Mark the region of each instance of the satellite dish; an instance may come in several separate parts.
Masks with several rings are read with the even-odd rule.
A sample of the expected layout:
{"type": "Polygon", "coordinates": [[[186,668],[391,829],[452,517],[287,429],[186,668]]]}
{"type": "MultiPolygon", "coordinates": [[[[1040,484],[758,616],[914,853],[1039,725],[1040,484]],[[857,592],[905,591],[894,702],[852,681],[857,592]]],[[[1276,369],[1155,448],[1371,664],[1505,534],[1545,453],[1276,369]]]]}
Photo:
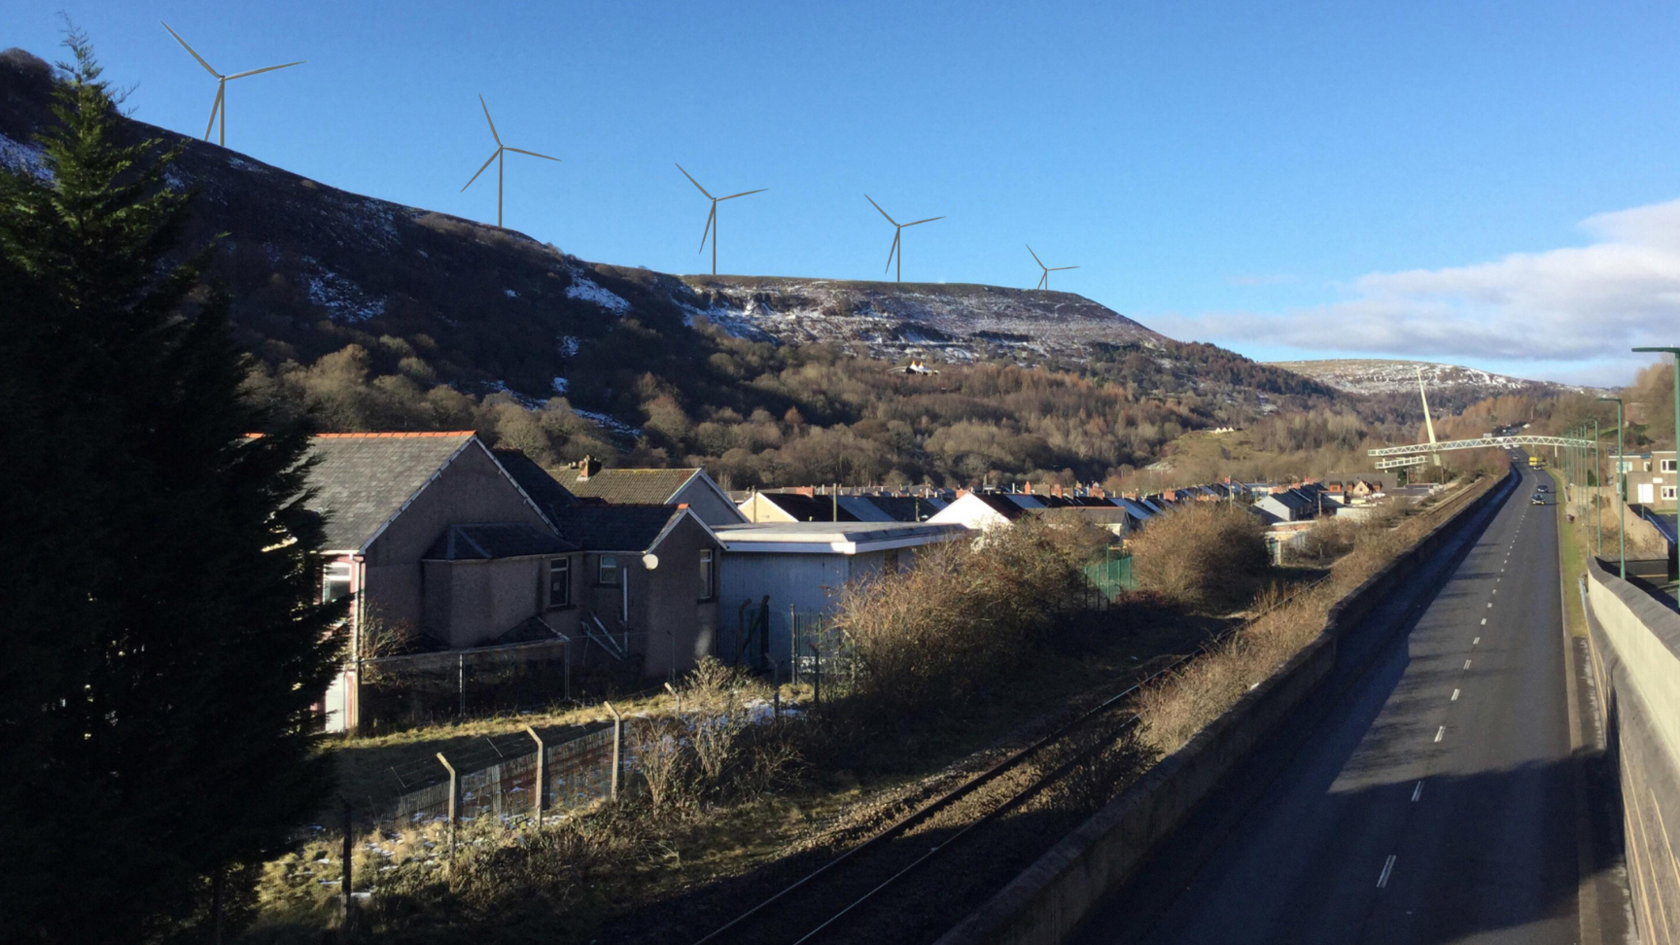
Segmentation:
{"type": "Polygon", "coordinates": [[[646,569],[650,571],[657,569],[659,562],[658,556],[652,553],[647,553],[642,556],[642,561],[646,569]]]}

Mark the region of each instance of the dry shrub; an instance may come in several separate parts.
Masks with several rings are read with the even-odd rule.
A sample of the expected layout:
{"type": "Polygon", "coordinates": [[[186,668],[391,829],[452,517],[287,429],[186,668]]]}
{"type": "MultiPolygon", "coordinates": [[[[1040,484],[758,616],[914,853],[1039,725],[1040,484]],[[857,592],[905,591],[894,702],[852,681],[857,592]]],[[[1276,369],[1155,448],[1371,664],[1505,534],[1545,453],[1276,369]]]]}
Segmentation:
{"type": "Polygon", "coordinates": [[[1088,556],[1089,535],[1075,525],[1051,520],[1030,519],[984,533],[978,540],[953,542],[923,550],[910,571],[850,583],[841,594],[835,628],[842,634],[858,670],[856,693],[862,704],[878,710],[898,710],[969,698],[1018,664],[1051,627],[1083,604],[1086,581],[1079,567],[1088,556]]]}
{"type": "Polygon", "coordinates": [[[1323,520],[1303,536],[1299,547],[1291,546],[1286,555],[1288,562],[1296,564],[1326,564],[1352,551],[1360,525],[1352,521],[1338,517],[1323,520]]]}
{"type": "Polygon", "coordinates": [[[745,673],[710,656],[701,659],[689,676],[683,691],[683,720],[695,756],[701,787],[708,792],[718,792],[724,787],[725,777],[740,760],[742,735],[749,726],[744,695],[750,683],[745,673]]]}
{"type": "Polygon", "coordinates": [[[1133,572],[1141,587],[1155,591],[1184,606],[1200,610],[1222,610],[1245,601],[1252,592],[1255,579],[1267,569],[1268,559],[1261,522],[1247,509],[1226,503],[1195,503],[1151,520],[1130,543],[1133,559],[1133,572]]]}
{"type": "Polygon", "coordinates": [[[639,720],[631,727],[626,740],[634,761],[634,768],[646,789],[649,803],[656,812],[669,813],[688,808],[695,799],[695,761],[686,726],[680,720],[669,717],[653,717],[639,720]]]}

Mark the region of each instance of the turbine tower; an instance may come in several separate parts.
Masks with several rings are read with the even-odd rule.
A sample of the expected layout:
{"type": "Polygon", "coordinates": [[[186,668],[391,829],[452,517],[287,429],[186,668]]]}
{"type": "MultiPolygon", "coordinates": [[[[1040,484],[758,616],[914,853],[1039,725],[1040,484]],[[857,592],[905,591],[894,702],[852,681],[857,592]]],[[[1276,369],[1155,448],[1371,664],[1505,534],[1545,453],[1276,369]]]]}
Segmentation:
{"type": "Polygon", "coordinates": [[[1043,275],[1036,287],[1037,289],[1048,290],[1048,276],[1049,272],[1070,270],[1080,268],[1079,266],[1046,267],[1036,255],[1029,245],[1027,245],[1029,252],[1043,271],[1043,275]]]}
{"type": "Polygon", "coordinates": [[[894,281],[902,282],[902,270],[901,232],[904,228],[946,218],[942,216],[924,219],[903,224],[899,224],[865,193],[866,198],[895,228],[895,235],[889,253],[887,264],[887,270],[892,270],[896,256],[898,266],[894,281]]]}
{"type": "Polygon", "coordinates": [[[481,104],[497,147],[492,154],[461,190],[463,192],[487,169],[491,162],[496,162],[498,170],[497,226],[502,227],[504,153],[510,151],[559,162],[558,158],[504,145],[501,140],[488,111],[487,105],[480,93],[481,104]]]}
{"type": "Polygon", "coordinates": [[[723,201],[767,191],[768,187],[715,198],[677,163],[678,170],[711,201],[711,207],[699,250],[704,251],[708,236],[710,237],[712,246],[712,274],[717,275],[717,204],[723,201]]]}
{"type": "Polygon", "coordinates": [[[171,28],[163,21],[166,29],[193,57],[197,62],[218,79],[218,87],[204,140],[209,140],[211,130],[216,129],[218,116],[222,119],[218,136],[218,145],[225,147],[225,86],[228,81],[301,64],[306,61],[299,61],[226,75],[217,72],[171,28]]]}

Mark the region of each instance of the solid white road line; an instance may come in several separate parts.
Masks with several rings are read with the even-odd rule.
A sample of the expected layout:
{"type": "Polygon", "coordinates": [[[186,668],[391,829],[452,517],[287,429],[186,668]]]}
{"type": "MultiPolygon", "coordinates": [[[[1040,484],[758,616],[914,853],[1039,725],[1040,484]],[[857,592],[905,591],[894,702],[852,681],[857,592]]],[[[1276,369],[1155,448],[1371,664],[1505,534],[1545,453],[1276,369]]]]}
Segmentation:
{"type": "Polygon", "coordinates": [[[1443,724],[1438,730],[1437,734],[1434,739],[1435,744],[1442,741],[1445,728],[1443,724]]]}
{"type": "Polygon", "coordinates": [[[1377,882],[1377,888],[1385,888],[1388,882],[1396,860],[1396,856],[1391,854],[1387,858],[1377,882]]]}
{"type": "Polygon", "coordinates": [[[1424,782],[1420,779],[1416,784],[1414,791],[1411,797],[1411,801],[1415,803],[1419,801],[1423,788],[1424,782]]]}

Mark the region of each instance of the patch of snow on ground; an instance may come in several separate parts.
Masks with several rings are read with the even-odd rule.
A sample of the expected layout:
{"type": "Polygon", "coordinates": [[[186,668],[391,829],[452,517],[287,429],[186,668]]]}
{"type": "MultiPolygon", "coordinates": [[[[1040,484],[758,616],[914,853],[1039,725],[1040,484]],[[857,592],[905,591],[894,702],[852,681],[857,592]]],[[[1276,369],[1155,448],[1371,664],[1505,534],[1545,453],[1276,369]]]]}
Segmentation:
{"type": "Polygon", "coordinates": [[[580,340],[576,336],[566,335],[560,338],[558,344],[558,351],[564,357],[573,357],[579,352],[580,340]]]}
{"type": "Polygon", "coordinates": [[[640,437],[641,431],[612,417],[608,414],[580,409],[573,407],[574,412],[578,415],[585,418],[610,431],[624,434],[635,437],[640,437]]]}
{"type": "Polygon", "coordinates": [[[311,302],[327,310],[335,321],[354,323],[361,322],[384,314],[385,306],[383,299],[370,297],[351,281],[331,272],[322,272],[307,278],[307,291],[311,302]]]}
{"type": "Polygon", "coordinates": [[[40,181],[50,181],[53,175],[42,163],[43,149],[32,144],[25,144],[17,142],[4,135],[0,135],[0,165],[16,170],[28,169],[40,181]]]}
{"type": "Polygon", "coordinates": [[[552,386],[556,394],[563,396],[568,392],[569,386],[569,379],[559,376],[555,376],[552,381],[552,386]]]}
{"type": "Polygon", "coordinates": [[[595,303],[611,311],[621,314],[628,313],[631,309],[630,304],[621,297],[581,276],[574,276],[573,283],[566,288],[566,295],[570,298],[581,299],[595,303]]]}
{"type": "Polygon", "coordinates": [[[547,404],[546,400],[525,395],[513,390],[504,381],[494,381],[489,386],[489,392],[494,393],[501,393],[507,395],[528,410],[538,410],[547,404]]]}
{"type": "Polygon", "coordinates": [[[519,298],[519,293],[512,289],[504,289],[505,295],[510,298],[519,298]]]}

